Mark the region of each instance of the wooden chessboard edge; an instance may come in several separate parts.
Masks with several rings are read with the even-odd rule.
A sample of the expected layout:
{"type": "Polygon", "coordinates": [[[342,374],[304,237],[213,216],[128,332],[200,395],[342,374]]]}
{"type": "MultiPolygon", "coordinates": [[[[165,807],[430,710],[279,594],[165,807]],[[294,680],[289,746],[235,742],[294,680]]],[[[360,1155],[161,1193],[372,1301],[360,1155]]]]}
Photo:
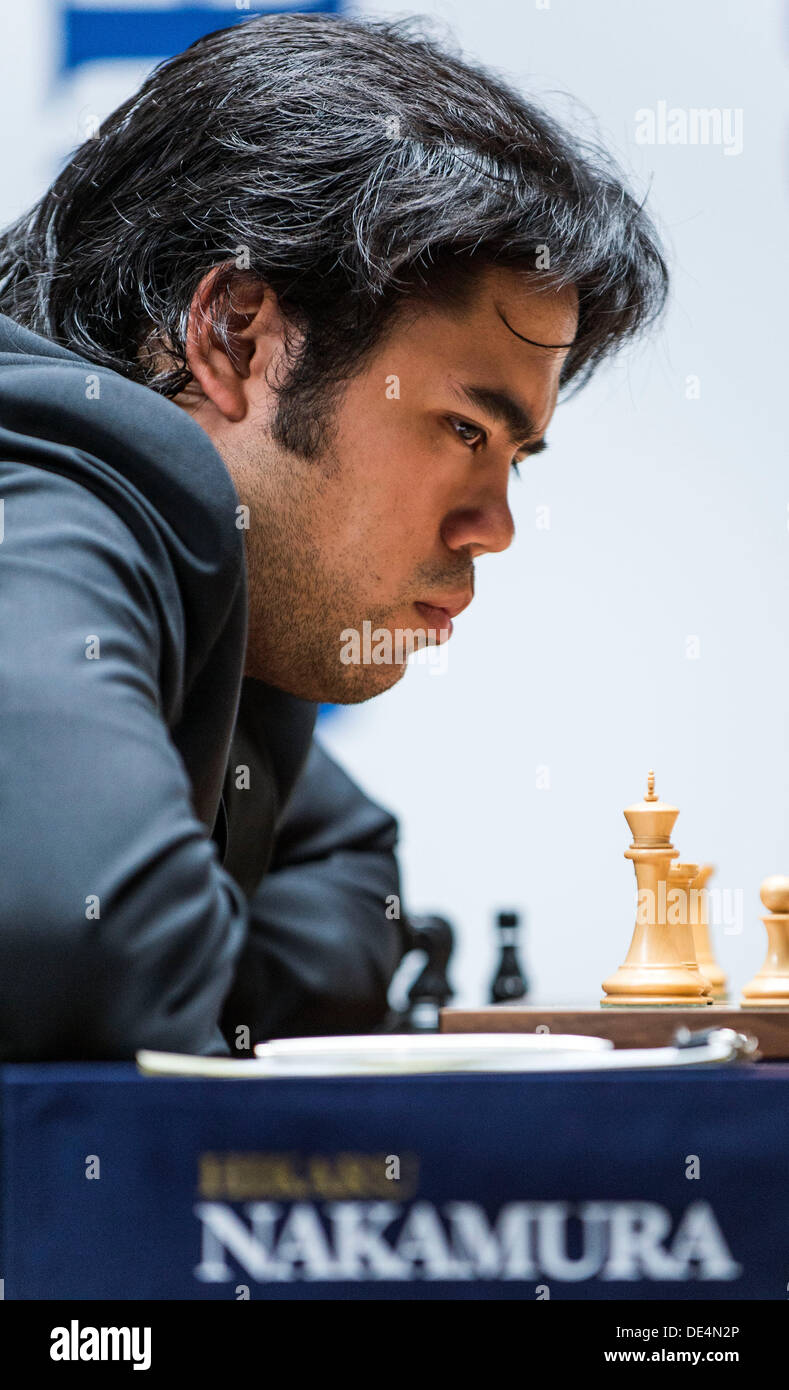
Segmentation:
{"type": "Polygon", "coordinates": [[[617,1047],[652,1047],[669,1045],[678,1027],[730,1027],[755,1037],[763,1060],[789,1060],[789,1010],[778,1011],[774,1008],[740,1010],[738,1006],[714,1004],[701,1011],[692,1007],[590,1008],[568,1006],[504,1005],[473,1009],[456,1007],[440,1010],[439,1030],[445,1033],[532,1032],[541,1027],[553,1032],[608,1038],[617,1047]]]}

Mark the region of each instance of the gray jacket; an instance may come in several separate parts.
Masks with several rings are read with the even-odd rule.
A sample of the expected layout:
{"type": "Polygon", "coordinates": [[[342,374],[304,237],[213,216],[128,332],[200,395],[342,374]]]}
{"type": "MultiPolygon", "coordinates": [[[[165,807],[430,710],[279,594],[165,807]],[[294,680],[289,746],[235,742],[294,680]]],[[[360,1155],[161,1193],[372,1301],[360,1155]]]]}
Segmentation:
{"type": "Polygon", "coordinates": [[[173,403],[0,317],[0,1053],[5,1061],[130,1057],[138,1047],[220,1054],[271,1035],[370,1028],[385,1014],[387,985],[404,948],[399,923],[387,916],[385,899],[399,892],[393,818],[368,800],[312,740],[316,707],[242,676],[247,622],[243,535],[236,525],[238,498],[224,463],[201,428],[173,403]]]}

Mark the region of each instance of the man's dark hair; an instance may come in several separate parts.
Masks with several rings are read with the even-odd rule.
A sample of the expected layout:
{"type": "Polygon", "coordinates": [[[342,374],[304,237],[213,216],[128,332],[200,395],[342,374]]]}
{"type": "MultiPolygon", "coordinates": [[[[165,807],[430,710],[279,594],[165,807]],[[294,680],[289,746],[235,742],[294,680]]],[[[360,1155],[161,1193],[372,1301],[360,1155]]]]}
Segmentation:
{"type": "Polygon", "coordinates": [[[89,359],[173,397],[191,381],[184,342],[192,298],[201,278],[216,266],[211,317],[225,343],[235,284],[249,278],[271,285],[291,325],[303,338],[279,397],[278,434],[282,443],[308,456],[317,446],[315,427],[333,390],[357,370],[406,302],[416,299],[461,305],[479,267],[492,264],[526,270],[578,288],[580,308],[579,332],[563,366],[562,385],[583,383],[601,359],[652,321],[666,299],[667,273],[654,230],[610,159],[597,147],[569,136],[556,122],[490,74],[451,55],[411,22],[355,22],[315,14],[256,17],[208,35],[160,66],[72,157],[43,198],[0,237],[0,311],[89,359]]]}

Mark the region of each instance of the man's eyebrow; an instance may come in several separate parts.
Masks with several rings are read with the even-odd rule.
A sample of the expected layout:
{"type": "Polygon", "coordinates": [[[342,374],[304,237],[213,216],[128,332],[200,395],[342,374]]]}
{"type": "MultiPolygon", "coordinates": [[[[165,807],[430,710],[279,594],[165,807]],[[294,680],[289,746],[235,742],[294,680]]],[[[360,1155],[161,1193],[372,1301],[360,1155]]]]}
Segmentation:
{"type": "Polygon", "coordinates": [[[542,452],[547,446],[545,440],[537,437],[538,433],[533,417],[529,410],[518,403],[507,392],[492,388],[452,382],[451,387],[455,395],[462,395],[473,405],[488,415],[492,420],[505,425],[508,429],[511,443],[530,454],[542,452]]]}

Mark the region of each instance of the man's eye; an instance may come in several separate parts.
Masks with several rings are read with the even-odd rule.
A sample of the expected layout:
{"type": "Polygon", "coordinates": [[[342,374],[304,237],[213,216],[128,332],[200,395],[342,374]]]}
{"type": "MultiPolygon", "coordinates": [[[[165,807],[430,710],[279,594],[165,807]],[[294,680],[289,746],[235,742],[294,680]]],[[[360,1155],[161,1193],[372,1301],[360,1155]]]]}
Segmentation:
{"type": "MultiPolygon", "coordinates": [[[[460,419],[451,417],[451,422],[456,432],[463,442],[473,449],[477,445],[486,441],[487,437],[486,432],[481,428],[460,419]]],[[[518,465],[525,460],[516,458],[512,462],[511,466],[516,476],[520,477],[518,465]]]]}
{"type": "Polygon", "coordinates": [[[486,438],[485,431],[480,428],[460,419],[452,417],[451,420],[452,425],[462,442],[473,448],[474,446],[484,442],[486,438]]]}

